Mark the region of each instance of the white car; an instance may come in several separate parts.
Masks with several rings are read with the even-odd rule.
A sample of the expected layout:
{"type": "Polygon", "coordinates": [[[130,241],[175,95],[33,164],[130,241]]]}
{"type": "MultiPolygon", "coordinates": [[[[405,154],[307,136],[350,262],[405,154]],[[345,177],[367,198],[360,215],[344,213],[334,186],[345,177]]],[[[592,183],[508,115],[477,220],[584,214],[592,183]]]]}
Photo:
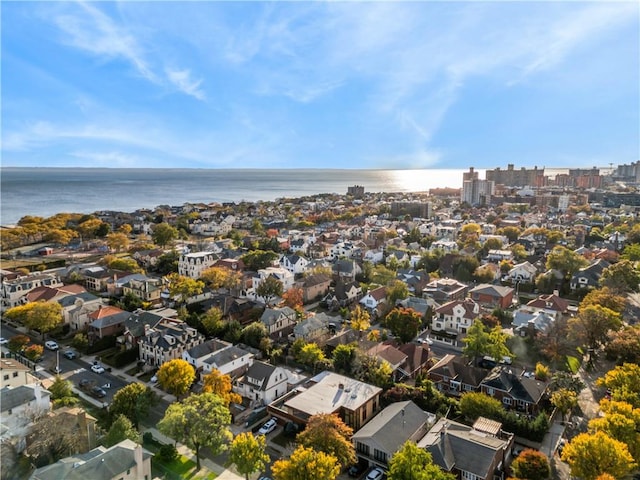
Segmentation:
{"type": "Polygon", "coordinates": [[[105,368],[98,364],[95,364],[91,366],[91,371],[95,373],[101,374],[105,372],[105,368]]]}
{"type": "Polygon", "coordinates": [[[5,338],[4,337],[0,337],[0,345],[4,345],[8,344],[8,340],[5,338]]]}
{"type": "Polygon", "coordinates": [[[259,429],[258,434],[263,435],[265,435],[273,431],[274,431],[277,426],[277,418],[273,417],[268,421],[259,429]]]}
{"type": "Polygon", "coordinates": [[[366,477],[366,480],[379,480],[383,478],[384,474],[384,471],[380,468],[376,467],[368,473],[366,477]]]}
{"type": "Polygon", "coordinates": [[[51,340],[46,342],[45,343],[45,347],[49,350],[50,350],[54,351],[59,349],[57,342],[51,340]]]}

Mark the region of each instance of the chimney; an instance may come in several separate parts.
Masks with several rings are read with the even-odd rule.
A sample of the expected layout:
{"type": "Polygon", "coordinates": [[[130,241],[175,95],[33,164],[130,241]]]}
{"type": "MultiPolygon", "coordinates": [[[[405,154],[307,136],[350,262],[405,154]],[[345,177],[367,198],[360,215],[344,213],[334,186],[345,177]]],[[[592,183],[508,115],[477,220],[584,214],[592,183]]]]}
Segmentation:
{"type": "Polygon", "coordinates": [[[136,478],[140,478],[144,477],[143,453],[141,444],[136,444],[134,451],[134,458],[136,465],[136,478]]]}

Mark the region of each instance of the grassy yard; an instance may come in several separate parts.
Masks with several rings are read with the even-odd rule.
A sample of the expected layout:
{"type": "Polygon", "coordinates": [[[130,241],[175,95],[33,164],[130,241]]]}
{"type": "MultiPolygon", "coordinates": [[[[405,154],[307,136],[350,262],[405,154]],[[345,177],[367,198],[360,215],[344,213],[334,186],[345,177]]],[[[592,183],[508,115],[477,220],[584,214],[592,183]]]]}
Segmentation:
{"type": "Polygon", "coordinates": [[[157,454],[162,444],[155,439],[150,442],[144,442],[143,447],[156,455],[152,459],[152,472],[154,477],[169,480],[193,479],[196,480],[211,480],[216,479],[217,475],[203,467],[200,471],[196,470],[196,462],[183,455],[179,455],[175,460],[168,462],[161,459],[157,454]]]}

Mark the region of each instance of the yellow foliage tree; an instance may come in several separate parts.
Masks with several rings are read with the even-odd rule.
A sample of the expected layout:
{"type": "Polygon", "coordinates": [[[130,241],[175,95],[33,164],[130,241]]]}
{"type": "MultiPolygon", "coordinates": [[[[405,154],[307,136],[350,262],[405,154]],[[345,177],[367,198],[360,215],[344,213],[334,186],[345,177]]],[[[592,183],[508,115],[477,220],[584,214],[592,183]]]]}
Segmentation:
{"type": "Polygon", "coordinates": [[[231,403],[241,404],[242,400],[241,396],[233,392],[232,391],[232,387],[231,376],[223,374],[218,369],[213,369],[211,372],[203,377],[203,386],[202,391],[213,393],[221,397],[227,406],[231,403]]]}
{"type": "Polygon", "coordinates": [[[601,430],[594,434],[584,433],[578,435],[564,447],[561,458],[570,465],[571,476],[579,477],[585,480],[594,480],[599,476],[606,473],[616,478],[621,478],[633,470],[636,465],[630,453],[626,444],[612,438],[601,430]]]}
{"type": "Polygon", "coordinates": [[[179,398],[188,391],[195,379],[195,370],[188,362],[182,359],[174,359],[167,362],[163,363],[157,373],[158,381],[162,388],[175,395],[179,398]]]}
{"type": "Polygon", "coordinates": [[[310,448],[299,446],[293,453],[289,459],[281,459],[276,461],[272,467],[272,472],[275,480],[291,480],[310,479],[335,480],[340,472],[340,467],[336,458],[323,452],[318,452],[310,448]]]}

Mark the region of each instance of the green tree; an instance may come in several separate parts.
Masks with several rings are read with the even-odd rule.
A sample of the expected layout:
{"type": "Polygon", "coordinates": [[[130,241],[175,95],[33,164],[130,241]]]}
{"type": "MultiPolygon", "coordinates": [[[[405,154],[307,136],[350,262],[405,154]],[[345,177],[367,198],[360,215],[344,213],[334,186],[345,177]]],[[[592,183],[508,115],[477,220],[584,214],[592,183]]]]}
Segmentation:
{"type": "Polygon", "coordinates": [[[117,415],[114,421],[109,429],[107,434],[105,437],[103,442],[106,447],[110,447],[126,439],[132,440],[137,443],[140,443],[140,435],[129,419],[124,415],[117,415]]]}
{"type": "Polygon", "coordinates": [[[223,374],[217,369],[213,368],[208,374],[203,377],[203,383],[202,392],[213,393],[217,395],[224,401],[227,406],[231,403],[241,404],[242,400],[241,396],[232,391],[232,383],[230,375],[223,374]]]}
{"type": "Polygon", "coordinates": [[[563,420],[573,409],[577,407],[578,403],[578,397],[575,391],[565,389],[560,389],[552,393],[551,400],[552,405],[560,411],[562,415],[563,420]]]}
{"type": "Polygon", "coordinates": [[[169,293],[172,298],[177,298],[179,303],[184,304],[188,298],[201,294],[204,288],[204,282],[174,273],[166,277],[169,282],[169,293]]]}
{"type": "Polygon", "coordinates": [[[268,337],[268,332],[265,324],[259,321],[255,321],[257,322],[253,322],[242,329],[242,339],[244,343],[254,348],[259,348],[262,340],[268,337]]]}
{"type": "Polygon", "coordinates": [[[340,472],[340,467],[335,457],[322,452],[318,452],[310,448],[298,446],[289,459],[284,459],[276,460],[272,467],[272,472],[275,480],[291,480],[312,479],[335,480],[340,472]]]}
{"type": "Polygon", "coordinates": [[[340,344],[333,350],[332,358],[335,370],[349,375],[352,371],[352,367],[357,357],[357,346],[354,344],[340,344]]]}
{"type": "Polygon", "coordinates": [[[626,260],[630,260],[628,261],[635,262],[640,261],[640,243],[633,243],[625,246],[621,255],[621,259],[626,260]]]}
{"type": "Polygon", "coordinates": [[[475,365],[477,363],[477,359],[485,354],[489,348],[489,334],[484,325],[480,319],[476,319],[472,325],[468,328],[467,335],[463,340],[465,346],[463,349],[463,355],[469,358],[473,359],[475,365]]]}
{"type": "Polygon", "coordinates": [[[589,263],[587,259],[574,251],[562,246],[557,246],[547,255],[546,268],[549,269],[554,269],[562,272],[565,278],[570,275],[576,273],[581,268],[588,266],[589,263]]]}
{"type": "Polygon", "coordinates": [[[208,335],[213,336],[219,336],[223,332],[225,328],[225,324],[222,319],[223,313],[221,309],[217,307],[212,307],[202,316],[200,320],[202,326],[205,330],[208,335]]]}
{"type": "Polygon", "coordinates": [[[577,316],[570,319],[568,325],[572,336],[577,339],[590,348],[596,349],[607,341],[609,331],[613,330],[616,331],[620,329],[622,325],[622,320],[620,315],[614,311],[599,305],[590,305],[586,307],[579,309],[577,316]]]}
{"type": "Polygon", "coordinates": [[[512,463],[511,468],[513,477],[524,480],[545,480],[549,478],[551,474],[551,468],[548,457],[538,450],[530,449],[524,449],[512,463]]]}
{"type": "Polygon", "coordinates": [[[603,399],[600,403],[600,407],[602,415],[589,421],[589,431],[593,433],[601,430],[611,437],[626,444],[636,463],[640,463],[640,408],[634,408],[631,404],[624,402],[620,402],[603,399]]]}
{"type": "Polygon", "coordinates": [[[302,364],[314,367],[320,362],[324,361],[325,357],[324,353],[320,347],[315,343],[306,343],[301,349],[299,353],[296,358],[302,364]]]}
{"type": "Polygon", "coordinates": [[[387,289],[386,295],[387,303],[391,306],[395,306],[398,301],[406,299],[409,295],[409,290],[407,284],[399,280],[392,281],[387,289]]]}
{"type": "Polygon", "coordinates": [[[178,398],[188,392],[195,379],[195,372],[193,367],[186,361],[182,359],[173,359],[162,364],[157,373],[158,381],[163,389],[173,394],[178,398]]]}
{"type": "Polygon", "coordinates": [[[469,421],[473,422],[480,416],[492,419],[498,419],[502,417],[504,411],[500,401],[481,392],[470,392],[464,394],[460,399],[459,405],[462,415],[469,421]]]}
{"type": "Polygon", "coordinates": [[[144,273],[144,271],[138,264],[135,259],[131,258],[120,258],[109,256],[104,259],[110,269],[119,270],[132,273],[144,273]]]}
{"type": "Polygon", "coordinates": [[[353,429],[345,424],[336,414],[315,414],[309,420],[306,429],[297,436],[296,440],[299,445],[334,456],[337,460],[339,465],[343,468],[351,464],[355,463],[357,459],[354,447],[350,440],[353,433],[353,429]]]}
{"type": "Polygon", "coordinates": [[[568,463],[570,467],[571,475],[586,480],[594,480],[600,475],[607,473],[616,478],[621,478],[633,470],[636,466],[626,444],[612,438],[602,431],[598,431],[594,434],[584,433],[577,435],[564,448],[561,456],[562,460],[568,463]]]}
{"type": "Polygon", "coordinates": [[[66,406],[71,406],[76,404],[80,401],[73,391],[73,386],[71,382],[63,378],[59,375],[56,375],[54,380],[48,389],[51,394],[51,399],[55,407],[66,406]]]}
{"type": "Polygon", "coordinates": [[[158,400],[156,395],[151,388],[139,382],[135,382],[127,385],[116,392],[109,407],[109,413],[114,418],[119,415],[123,415],[127,417],[137,429],[141,421],[147,417],[150,409],[158,400]]]}
{"type": "Polygon", "coordinates": [[[153,227],[152,236],[153,242],[163,248],[178,238],[179,234],[178,230],[174,227],[166,223],[159,223],[153,227]]]}
{"type": "Polygon", "coordinates": [[[157,263],[151,269],[161,275],[168,275],[171,273],[177,273],[180,255],[176,250],[172,250],[164,254],[159,257],[157,263]]]}
{"type": "Polygon", "coordinates": [[[624,294],[628,292],[637,292],[640,288],[640,272],[635,268],[634,263],[628,260],[622,260],[608,267],[603,271],[599,281],[600,285],[608,287],[615,293],[624,294]]]}
{"type": "Polygon", "coordinates": [[[434,464],[430,453],[424,449],[420,448],[413,441],[406,441],[399,450],[394,453],[389,462],[388,480],[453,480],[457,477],[451,474],[443,472],[438,466],[434,464]]]}
{"type": "Polygon", "coordinates": [[[391,376],[393,372],[391,365],[386,361],[370,355],[364,354],[360,354],[357,358],[356,366],[354,368],[354,375],[362,381],[372,384],[381,388],[388,388],[391,384],[391,376]]]}
{"type": "Polygon", "coordinates": [[[422,323],[422,318],[418,312],[410,308],[396,307],[387,314],[384,322],[385,326],[391,330],[392,334],[399,337],[402,343],[409,343],[419,332],[420,327],[422,323]]]}
{"type": "Polygon", "coordinates": [[[283,285],[281,281],[276,278],[272,276],[269,276],[263,280],[259,284],[256,289],[256,294],[264,299],[266,304],[269,305],[274,298],[283,294],[283,285]]]}
{"type": "Polygon", "coordinates": [[[254,250],[242,256],[241,259],[245,265],[248,270],[255,271],[261,270],[273,265],[278,256],[275,252],[271,251],[258,250],[254,250]]]}
{"type": "Polygon", "coordinates": [[[212,393],[193,394],[179,402],[172,403],[167,409],[164,416],[157,426],[159,431],[178,442],[182,443],[195,452],[198,471],[200,467],[200,452],[202,447],[208,447],[213,455],[217,455],[226,449],[226,445],[232,440],[233,436],[228,427],[231,421],[231,415],[228,408],[220,397],[212,393]]]}
{"type": "Polygon", "coordinates": [[[75,335],[74,336],[72,340],[72,346],[78,350],[82,352],[85,352],[89,344],[87,335],[83,333],[80,332],[75,335]]]}
{"type": "Polygon", "coordinates": [[[4,314],[6,318],[17,321],[21,323],[30,330],[38,330],[42,335],[44,341],[45,334],[53,330],[63,323],[62,306],[56,302],[49,302],[39,301],[25,304],[8,309],[4,314]]]}
{"type": "Polygon", "coordinates": [[[245,476],[245,480],[249,480],[249,475],[262,470],[270,461],[270,457],[266,453],[266,438],[262,435],[255,436],[249,432],[242,432],[235,437],[232,442],[229,449],[229,454],[228,465],[235,464],[237,472],[245,476]]]}
{"type": "Polygon", "coordinates": [[[384,286],[389,284],[395,279],[396,275],[395,271],[392,270],[381,264],[379,264],[372,267],[371,280],[372,283],[384,286]]]}

